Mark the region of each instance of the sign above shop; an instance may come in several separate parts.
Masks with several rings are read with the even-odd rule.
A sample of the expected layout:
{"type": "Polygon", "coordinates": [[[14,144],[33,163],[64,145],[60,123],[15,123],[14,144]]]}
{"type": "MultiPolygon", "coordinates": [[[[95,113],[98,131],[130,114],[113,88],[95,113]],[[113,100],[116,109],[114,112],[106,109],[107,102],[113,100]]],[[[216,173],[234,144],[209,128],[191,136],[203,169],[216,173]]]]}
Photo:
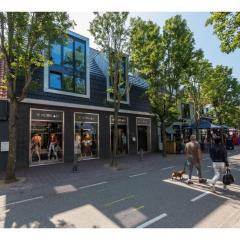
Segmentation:
{"type": "Polygon", "coordinates": [[[9,142],[1,142],[1,152],[8,152],[9,150],[9,142]]]}
{"type": "Polygon", "coordinates": [[[63,112],[47,110],[38,110],[32,109],[31,112],[31,116],[32,120],[41,120],[58,121],[62,121],[63,119],[63,112]]]}
{"type": "MultiPolygon", "coordinates": [[[[121,125],[127,125],[127,117],[125,117],[119,116],[118,119],[118,124],[121,125]]],[[[111,116],[111,124],[114,124],[114,116],[111,116]]]]}
{"type": "Polygon", "coordinates": [[[151,119],[149,118],[137,118],[137,125],[148,126],[151,124],[151,119]]]}
{"type": "Polygon", "coordinates": [[[98,115],[94,114],[89,114],[79,113],[75,113],[75,121],[86,123],[94,122],[94,123],[98,122],[98,115]]]}

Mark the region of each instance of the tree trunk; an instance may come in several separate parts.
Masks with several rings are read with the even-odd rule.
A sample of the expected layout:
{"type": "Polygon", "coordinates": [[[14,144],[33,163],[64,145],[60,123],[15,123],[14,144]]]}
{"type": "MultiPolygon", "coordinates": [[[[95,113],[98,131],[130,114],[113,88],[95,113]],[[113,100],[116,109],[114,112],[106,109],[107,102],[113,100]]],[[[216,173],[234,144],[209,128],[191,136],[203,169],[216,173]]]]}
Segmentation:
{"type": "Polygon", "coordinates": [[[12,182],[16,181],[15,171],[16,155],[16,148],[17,130],[16,132],[17,126],[17,108],[18,104],[16,99],[12,100],[11,98],[10,103],[9,122],[9,147],[8,158],[6,175],[5,182],[12,182]]]}
{"type": "Polygon", "coordinates": [[[118,109],[115,109],[114,114],[114,123],[113,140],[113,148],[112,159],[111,166],[117,166],[118,164],[117,156],[118,140],[118,109]]]}
{"type": "Polygon", "coordinates": [[[167,156],[166,151],[166,129],[164,121],[161,121],[161,127],[162,141],[163,145],[162,156],[165,157],[167,156]]]}

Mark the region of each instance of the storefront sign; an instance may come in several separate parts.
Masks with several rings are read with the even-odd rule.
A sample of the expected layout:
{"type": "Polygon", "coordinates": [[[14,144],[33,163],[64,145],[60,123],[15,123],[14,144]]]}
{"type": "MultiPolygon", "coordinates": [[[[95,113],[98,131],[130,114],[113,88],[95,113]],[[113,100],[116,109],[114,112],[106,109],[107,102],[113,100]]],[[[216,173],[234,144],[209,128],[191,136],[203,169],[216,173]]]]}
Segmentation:
{"type": "Polygon", "coordinates": [[[9,150],[9,142],[1,142],[1,152],[8,152],[9,150]]]}
{"type": "MultiPolygon", "coordinates": [[[[128,118],[119,116],[118,119],[118,124],[121,125],[127,125],[127,119],[128,118]]],[[[111,124],[114,124],[114,116],[111,116],[111,124]]]]}
{"type": "Polygon", "coordinates": [[[85,123],[83,122],[89,122],[87,123],[94,122],[94,123],[98,122],[98,115],[92,114],[76,113],[75,116],[75,121],[81,122],[85,123]]]}
{"type": "Polygon", "coordinates": [[[62,121],[63,119],[63,114],[62,112],[54,111],[37,110],[31,110],[32,114],[31,113],[32,120],[41,120],[58,121],[62,121]]]}
{"type": "Polygon", "coordinates": [[[137,125],[148,126],[151,124],[151,119],[149,118],[137,118],[137,125]]]}

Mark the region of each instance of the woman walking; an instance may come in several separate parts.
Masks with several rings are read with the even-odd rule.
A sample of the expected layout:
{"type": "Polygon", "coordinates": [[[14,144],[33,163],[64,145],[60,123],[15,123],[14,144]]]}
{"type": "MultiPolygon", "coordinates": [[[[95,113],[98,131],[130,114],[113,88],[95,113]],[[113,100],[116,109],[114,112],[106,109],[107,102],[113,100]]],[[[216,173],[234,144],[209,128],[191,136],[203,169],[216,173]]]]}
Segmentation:
{"type": "MultiPolygon", "coordinates": [[[[221,142],[221,138],[219,137],[215,137],[214,139],[215,145],[214,143],[210,149],[210,156],[212,160],[213,164],[214,175],[211,181],[211,189],[214,193],[215,191],[215,185],[216,183],[219,179],[221,175],[225,173],[226,169],[229,165],[227,158],[227,152],[224,145],[221,142]]],[[[223,187],[225,191],[226,189],[226,185],[224,185],[223,187]]]]}

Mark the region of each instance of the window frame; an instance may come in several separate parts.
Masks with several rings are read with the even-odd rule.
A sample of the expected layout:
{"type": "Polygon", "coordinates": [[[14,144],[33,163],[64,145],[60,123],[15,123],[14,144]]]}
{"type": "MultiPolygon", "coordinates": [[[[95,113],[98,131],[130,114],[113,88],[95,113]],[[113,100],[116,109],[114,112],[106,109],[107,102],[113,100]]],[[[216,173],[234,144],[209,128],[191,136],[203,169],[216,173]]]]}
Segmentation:
{"type": "MultiPolygon", "coordinates": [[[[75,45],[75,41],[85,42],[85,50],[86,76],[86,89],[85,94],[80,93],[70,92],[67,91],[54,89],[50,88],[50,80],[49,75],[50,77],[50,72],[56,73],[62,75],[61,78],[63,81],[63,75],[68,73],[63,70],[67,68],[63,63],[63,47],[61,47],[61,56],[62,62],[59,66],[61,69],[60,73],[53,70],[51,72],[50,67],[46,60],[44,66],[44,84],[43,91],[46,92],[64,95],[71,96],[73,96],[85,98],[90,98],[90,78],[89,51],[89,39],[76,33],[69,31],[68,30],[68,35],[73,39],[73,43],[74,51],[72,52],[75,52],[75,45]]],[[[79,76],[77,74],[73,74],[73,81],[75,81],[75,78],[79,76]]],[[[75,56],[73,53],[73,60],[75,64],[75,56]]],[[[75,87],[74,85],[74,89],[75,91],[75,87]]]]}
{"type": "MultiPolygon", "coordinates": [[[[129,87],[128,71],[128,56],[126,55],[124,55],[125,60],[126,58],[125,63],[125,70],[126,86],[129,87]]],[[[126,95],[126,100],[121,100],[120,103],[123,104],[130,104],[130,95],[129,91],[126,95]]],[[[114,98],[113,100],[110,96],[110,94],[111,93],[107,92],[107,101],[110,102],[114,102],[114,98]]],[[[111,88],[110,87],[110,79],[108,74],[107,79],[107,89],[111,88]]]]}

